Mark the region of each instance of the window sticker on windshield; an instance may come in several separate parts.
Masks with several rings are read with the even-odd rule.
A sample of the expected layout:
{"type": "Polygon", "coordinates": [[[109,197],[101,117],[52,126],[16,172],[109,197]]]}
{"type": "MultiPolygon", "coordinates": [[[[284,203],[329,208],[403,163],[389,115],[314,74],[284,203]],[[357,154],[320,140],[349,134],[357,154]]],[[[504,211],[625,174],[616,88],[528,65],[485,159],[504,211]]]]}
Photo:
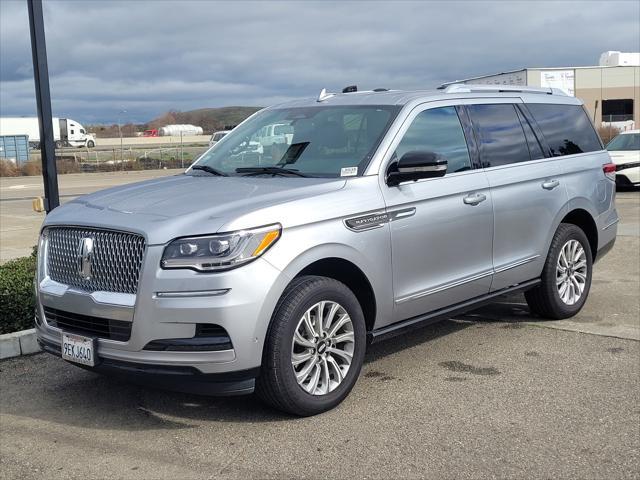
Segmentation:
{"type": "Polygon", "coordinates": [[[350,176],[356,176],[357,174],[358,167],[343,167],[345,168],[341,168],[341,172],[340,175],[341,177],[350,176]]]}

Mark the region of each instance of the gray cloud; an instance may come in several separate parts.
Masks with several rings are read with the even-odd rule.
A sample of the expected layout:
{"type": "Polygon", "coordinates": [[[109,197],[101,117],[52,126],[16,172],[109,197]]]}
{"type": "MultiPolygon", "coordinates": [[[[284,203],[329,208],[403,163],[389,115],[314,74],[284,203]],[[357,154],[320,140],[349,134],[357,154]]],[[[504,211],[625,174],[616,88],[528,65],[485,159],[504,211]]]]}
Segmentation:
{"type": "MultiPolygon", "coordinates": [[[[409,89],[434,87],[445,81],[529,66],[587,65],[596,63],[602,50],[638,51],[640,5],[636,2],[558,2],[459,1],[437,2],[307,2],[119,1],[101,2],[45,1],[45,19],[54,113],[87,123],[116,121],[119,111],[126,108],[128,121],[143,121],[170,109],[185,110],[204,107],[232,105],[266,105],[294,97],[313,95],[323,87],[335,89],[354,83],[366,88],[383,87],[409,89]]],[[[0,115],[26,115],[35,113],[35,106],[26,2],[4,0],[0,2],[0,115]]]]}

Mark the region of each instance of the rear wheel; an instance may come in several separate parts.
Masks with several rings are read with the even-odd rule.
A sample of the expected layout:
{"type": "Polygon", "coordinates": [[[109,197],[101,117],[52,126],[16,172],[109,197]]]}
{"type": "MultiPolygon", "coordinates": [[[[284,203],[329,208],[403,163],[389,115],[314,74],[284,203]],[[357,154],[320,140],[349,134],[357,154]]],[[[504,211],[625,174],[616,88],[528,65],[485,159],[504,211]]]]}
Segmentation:
{"type": "Polygon", "coordinates": [[[585,303],[590,289],[592,273],[592,256],[589,242],[584,232],[577,226],[570,224],[561,224],[555,233],[541,277],[541,284],[535,288],[525,293],[525,297],[532,312],[542,317],[550,319],[562,319],[574,316],[581,310],[585,303]]]}
{"type": "Polygon", "coordinates": [[[63,146],[63,142],[59,140],[55,142],[55,148],[57,149],[61,149],[63,146]]]}
{"type": "Polygon", "coordinates": [[[366,330],[361,307],[352,291],[342,283],[330,278],[315,276],[305,276],[294,280],[283,294],[276,308],[266,340],[261,374],[256,385],[256,392],[263,401],[280,410],[300,416],[314,415],[335,407],[347,396],[357,380],[364,359],[366,330]]]}

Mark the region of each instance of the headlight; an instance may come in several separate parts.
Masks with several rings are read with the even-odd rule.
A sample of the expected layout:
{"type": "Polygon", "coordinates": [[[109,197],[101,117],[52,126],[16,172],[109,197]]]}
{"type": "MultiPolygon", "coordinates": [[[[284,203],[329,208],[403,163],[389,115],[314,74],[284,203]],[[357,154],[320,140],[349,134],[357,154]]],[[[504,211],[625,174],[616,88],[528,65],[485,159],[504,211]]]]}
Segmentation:
{"type": "Polygon", "coordinates": [[[169,269],[175,268],[186,269],[192,269],[198,271],[217,271],[229,269],[251,261],[260,256],[277,241],[281,233],[281,225],[277,224],[268,226],[228,233],[176,239],[165,248],[161,263],[162,268],[169,269]]]}
{"type": "Polygon", "coordinates": [[[38,244],[37,257],[37,271],[36,276],[39,283],[45,277],[46,273],[47,243],[48,245],[48,233],[46,228],[41,233],[38,244]]]}

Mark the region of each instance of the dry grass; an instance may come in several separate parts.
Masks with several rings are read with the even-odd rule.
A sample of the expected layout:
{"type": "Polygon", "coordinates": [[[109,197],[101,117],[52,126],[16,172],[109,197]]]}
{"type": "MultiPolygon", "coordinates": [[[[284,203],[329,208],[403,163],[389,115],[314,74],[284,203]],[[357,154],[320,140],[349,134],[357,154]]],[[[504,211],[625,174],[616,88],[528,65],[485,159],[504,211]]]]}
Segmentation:
{"type": "Polygon", "coordinates": [[[605,145],[609,143],[612,139],[620,133],[620,131],[618,128],[611,126],[612,127],[606,126],[601,126],[597,128],[597,130],[599,135],[605,145]]]}
{"type": "Polygon", "coordinates": [[[20,171],[13,162],[4,159],[0,161],[0,177],[12,177],[20,175],[20,171]]]}

